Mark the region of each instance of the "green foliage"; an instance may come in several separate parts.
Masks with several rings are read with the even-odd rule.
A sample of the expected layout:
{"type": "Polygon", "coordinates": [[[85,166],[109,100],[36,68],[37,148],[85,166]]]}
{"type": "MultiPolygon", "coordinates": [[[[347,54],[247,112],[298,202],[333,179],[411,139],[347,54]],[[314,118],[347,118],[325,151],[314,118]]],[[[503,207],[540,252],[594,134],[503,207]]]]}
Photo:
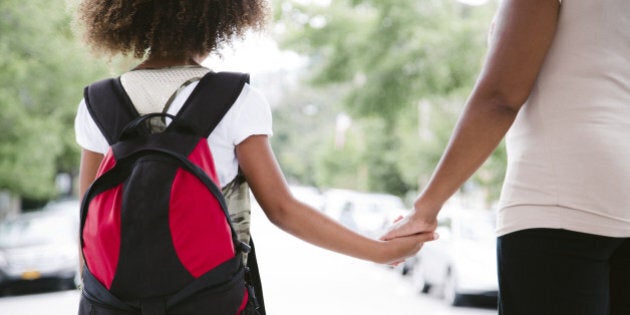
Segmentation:
{"type": "Polygon", "coordinates": [[[71,18],[63,5],[42,0],[25,1],[3,0],[0,4],[0,95],[0,111],[2,115],[0,123],[0,188],[28,198],[46,198],[54,195],[54,177],[59,172],[76,172],[78,164],[78,148],[74,142],[73,121],[83,86],[95,78],[106,73],[104,64],[97,64],[84,53],[85,49],[80,47],[73,37],[70,24],[71,18]]]}
{"type": "MultiPolygon", "coordinates": [[[[0,124],[0,163],[0,187],[9,189],[15,192],[26,194],[36,197],[52,194],[54,186],[50,184],[55,174],[55,159],[49,157],[58,155],[62,149],[55,144],[57,140],[54,135],[59,133],[61,128],[55,124],[53,120],[46,120],[24,112],[13,106],[2,106],[0,109],[3,114],[0,124]],[[42,183],[50,183],[43,186],[42,183]]],[[[0,95],[3,100],[8,100],[4,95],[0,95]]]]}
{"type": "Polygon", "coordinates": [[[317,184],[316,163],[318,149],[326,139],[333,139],[334,115],[330,106],[327,106],[325,97],[314,89],[303,88],[299,90],[285,90],[284,98],[273,109],[274,136],[270,140],[275,153],[281,164],[284,174],[289,180],[312,185],[317,184]]]}
{"type": "MultiPolygon", "coordinates": [[[[281,41],[285,48],[296,50],[310,58],[312,77],[310,83],[323,89],[345,86],[347,92],[334,100],[354,118],[353,130],[362,134],[355,139],[359,142],[353,147],[357,152],[340,154],[327,144],[316,169],[317,173],[329,174],[324,182],[334,183],[335,174],[355,174],[355,178],[365,180],[364,186],[370,190],[385,191],[401,195],[410,190],[417,190],[429,177],[443,151],[462,106],[476,79],[485,50],[487,30],[495,7],[491,5],[472,7],[454,1],[432,0],[421,1],[409,0],[341,0],[322,5],[300,1],[283,0],[276,7],[276,18],[283,31],[281,41]],[[426,104],[427,110],[418,113],[418,104],[426,104]],[[418,126],[426,115],[432,116],[423,126],[418,126]],[[331,163],[332,159],[341,160],[350,157],[348,161],[331,163]],[[353,156],[361,156],[356,162],[353,156]]],[[[490,193],[495,196],[499,189],[503,171],[498,171],[504,163],[504,151],[499,149],[475,180],[489,187],[490,193]]],[[[354,189],[362,185],[356,183],[354,189]]]]}
{"type": "Polygon", "coordinates": [[[505,143],[503,141],[482,166],[475,174],[473,179],[483,187],[484,187],[487,193],[486,195],[487,203],[491,203],[498,200],[505,175],[507,166],[505,143]]]}
{"type": "Polygon", "coordinates": [[[346,133],[343,145],[341,145],[337,142],[334,134],[330,133],[325,139],[324,145],[316,152],[315,170],[316,178],[316,185],[320,187],[330,187],[352,189],[367,190],[367,165],[362,158],[362,153],[364,150],[362,147],[363,142],[361,138],[362,134],[351,130],[346,133]]]}
{"type": "Polygon", "coordinates": [[[448,141],[459,111],[459,101],[457,97],[455,100],[438,100],[431,102],[422,102],[413,110],[413,114],[402,117],[396,133],[400,143],[397,164],[399,169],[404,170],[403,177],[408,186],[418,191],[422,184],[428,181],[432,171],[437,164],[448,141]]]}
{"type": "Polygon", "coordinates": [[[404,195],[409,189],[403,178],[403,170],[397,167],[400,152],[398,151],[400,139],[393,134],[388,133],[384,121],[380,119],[363,119],[359,124],[365,139],[365,149],[362,153],[361,159],[367,170],[367,185],[368,190],[378,192],[388,192],[399,195],[404,195]]]}
{"type": "Polygon", "coordinates": [[[355,87],[348,95],[345,103],[354,115],[363,116],[372,115],[380,117],[390,123],[394,123],[399,112],[414,106],[418,100],[432,96],[444,96],[463,87],[470,87],[478,71],[484,49],[486,34],[491,12],[488,8],[470,8],[452,1],[417,1],[411,0],[389,1],[383,0],[357,1],[335,1],[328,7],[300,6],[290,1],[283,2],[286,18],[281,21],[287,25],[292,25],[284,43],[286,47],[297,50],[310,56],[314,63],[314,82],[320,84],[353,82],[355,87]]]}

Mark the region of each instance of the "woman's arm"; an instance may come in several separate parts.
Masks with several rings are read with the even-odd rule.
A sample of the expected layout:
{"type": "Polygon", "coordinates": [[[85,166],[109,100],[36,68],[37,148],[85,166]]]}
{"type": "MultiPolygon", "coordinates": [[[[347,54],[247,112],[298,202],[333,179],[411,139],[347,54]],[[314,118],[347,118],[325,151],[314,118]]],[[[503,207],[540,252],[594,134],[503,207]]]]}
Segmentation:
{"type": "Polygon", "coordinates": [[[236,152],[240,166],[256,198],[270,221],[285,231],[305,241],[330,250],[351,256],[380,263],[388,263],[395,262],[415,254],[421,247],[424,242],[434,239],[433,233],[427,233],[386,242],[374,240],[360,235],[350,230],[313,208],[295,199],[290,192],[287,184],[270,147],[267,136],[251,136],[236,147],[236,152]]]}
{"type": "Polygon", "coordinates": [[[512,124],[519,110],[528,97],[553,39],[556,27],[559,9],[558,0],[504,0],[501,5],[490,41],[490,46],[485,64],[446,149],[431,179],[414,204],[414,212],[396,225],[385,237],[387,239],[435,229],[437,215],[442,206],[456,191],[482,164],[497,146],[512,124]]]}

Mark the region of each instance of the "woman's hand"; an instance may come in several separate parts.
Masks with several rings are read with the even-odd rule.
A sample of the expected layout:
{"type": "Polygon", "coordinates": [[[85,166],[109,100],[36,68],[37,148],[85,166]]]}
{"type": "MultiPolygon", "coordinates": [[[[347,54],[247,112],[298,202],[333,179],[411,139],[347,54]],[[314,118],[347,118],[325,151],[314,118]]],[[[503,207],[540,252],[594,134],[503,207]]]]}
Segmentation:
{"type": "Polygon", "coordinates": [[[373,262],[384,264],[395,265],[416,254],[421,249],[425,242],[436,240],[438,236],[432,232],[426,232],[428,233],[423,233],[400,237],[388,240],[383,240],[382,242],[383,250],[381,251],[383,255],[373,262]]]}
{"type": "Polygon", "coordinates": [[[387,233],[382,236],[380,240],[390,240],[395,238],[409,236],[422,233],[433,233],[437,227],[437,214],[442,206],[429,207],[427,204],[422,202],[421,198],[415,203],[413,212],[405,217],[399,217],[389,229],[387,233]]]}

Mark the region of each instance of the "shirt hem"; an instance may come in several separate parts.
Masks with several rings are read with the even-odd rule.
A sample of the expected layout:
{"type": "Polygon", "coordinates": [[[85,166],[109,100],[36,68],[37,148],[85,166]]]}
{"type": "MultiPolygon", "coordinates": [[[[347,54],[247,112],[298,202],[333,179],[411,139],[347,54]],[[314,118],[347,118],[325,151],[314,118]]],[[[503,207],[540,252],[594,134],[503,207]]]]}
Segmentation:
{"type": "Polygon", "coordinates": [[[565,207],[557,206],[535,205],[522,205],[499,209],[498,213],[496,234],[500,237],[510,233],[528,229],[540,228],[561,229],[577,232],[610,237],[630,237],[630,223],[591,213],[565,207]]]}

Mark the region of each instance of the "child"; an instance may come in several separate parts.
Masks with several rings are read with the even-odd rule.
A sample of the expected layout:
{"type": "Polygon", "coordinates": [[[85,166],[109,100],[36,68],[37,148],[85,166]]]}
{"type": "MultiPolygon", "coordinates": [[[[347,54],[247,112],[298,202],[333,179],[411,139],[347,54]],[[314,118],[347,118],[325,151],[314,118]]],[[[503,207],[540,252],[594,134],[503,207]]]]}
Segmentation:
{"type": "MultiPolygon", "coordinates": [[[[235,1],[231,0],[177,1],[118,0],[106,1],[84,0],[79,7],[79,18],[85,28],[85,39],[96,52],[112,56],[117,54],[130,55],[143,60],[132,70],[121,75],[120,81],[128,98],[140,115],[164,111],[175,115],[197,84],[195,80],[211,71],[199,64],[220,46],[239,36],[249,29],[259,29],[263,26],[266,12],[265,2],[261,0],[235,1]]],[[[350,256],[384,264],[400,261],[416,253],[424,242],[434,239],[434,233],[421,234],[389,241],[379,241],[367,238],[351,231],[309,206],[296,200],[291,194],[267,140],[271,133],[271,115],[269,106],[261,94],[246,84],[235,102],[208,138],[220,182],[224,186],[234,181],[240,169],[267,217],[280,228],[309,243],[350,256]]],[[[95,178],[98,167],[109,147],[108,143],[89,113],[84,100],[79,107],[75,123],[77,141],[82,148],[80,175],[80,194],[84,194],[95,178]]]]}

